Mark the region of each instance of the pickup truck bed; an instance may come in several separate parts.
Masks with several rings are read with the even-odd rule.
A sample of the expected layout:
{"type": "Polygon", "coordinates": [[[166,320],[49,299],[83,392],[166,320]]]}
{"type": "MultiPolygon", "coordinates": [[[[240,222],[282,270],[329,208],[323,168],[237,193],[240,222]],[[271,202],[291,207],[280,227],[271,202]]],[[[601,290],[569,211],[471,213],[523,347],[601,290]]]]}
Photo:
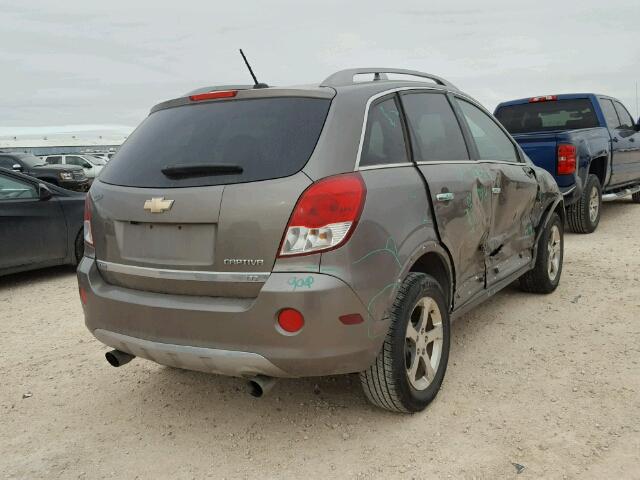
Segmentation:
{"type": "Polygon", "coordinates": [[[576,232],[589,233],[595,230],[599,221],[601,200],[632,194],[634,201],[640,202],[640,125],[634,121],[624,106],[617,99],[595,94],[567,94],[521,99],[501,103],[496,109],[495,115],[503,123],[533,162],[553,174],[565,198],[569,226],[576,232]]]}

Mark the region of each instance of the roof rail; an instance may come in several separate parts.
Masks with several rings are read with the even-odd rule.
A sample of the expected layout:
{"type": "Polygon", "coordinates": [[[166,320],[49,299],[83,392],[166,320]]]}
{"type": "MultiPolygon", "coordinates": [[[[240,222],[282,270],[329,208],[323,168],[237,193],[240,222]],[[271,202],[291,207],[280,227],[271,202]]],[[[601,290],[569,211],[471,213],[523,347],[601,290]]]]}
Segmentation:
{"type": "Polygon", "coordinates": [[[427,73],[413,70],[390,68],[372,68],[355,68],[342,70],[334,73],[325,79],[320,85],[325,86],[334,87],[351,85],[355,83],[353,79],[355,75],[362,74],[374,74],[374,81],[381,80],[388,80],[387,73],[400,74],[424,78],[431,80],[437,84],[458,90],[452,83],[440,77],[427,73]]]}

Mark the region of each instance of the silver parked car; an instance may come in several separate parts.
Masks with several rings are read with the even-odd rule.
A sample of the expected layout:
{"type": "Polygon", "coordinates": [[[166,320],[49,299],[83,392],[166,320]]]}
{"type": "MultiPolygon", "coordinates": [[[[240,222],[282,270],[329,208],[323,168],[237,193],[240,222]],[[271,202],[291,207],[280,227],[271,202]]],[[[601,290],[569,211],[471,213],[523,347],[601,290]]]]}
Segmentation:
{"type": "Polygon", "coordinates": [[[52,155],[44,156],[43,159],[47,164],[52,164],[73,165],[80,166],[84,171],[86,176],[92,181],[98,176],[107,162],[103,158],[87,154],[67,154],[65,155],[52,155]]]}
{"type": "Polygon", "coordinates": [[[359,373],[366,396],[376,405],[394,411],[419,412],[436,396],[445,375],[450,346],[450,320],[471,309],[517,279],[524,290],[549,294],[559,284],[563,253],[563,202],[552,175],[534,166],[509,135],[481,105],[438,76],[406,70],[365,68],[336,72],[319,85],[300,87],[208,87],[157,105],[111,160],[90,190],[85,209],[85,255],[77,271],[87,328],[103,343],[114,348],[106,357],[116,367],[137,356],[170,366],[249,378],[255,395],[261,395],[276,378],[359,373]],[[418,81],[388,80],[387,72],[414,76],[418,81]],[[353,82],[359,74],[374,74],[371,81],[353,82]]]}

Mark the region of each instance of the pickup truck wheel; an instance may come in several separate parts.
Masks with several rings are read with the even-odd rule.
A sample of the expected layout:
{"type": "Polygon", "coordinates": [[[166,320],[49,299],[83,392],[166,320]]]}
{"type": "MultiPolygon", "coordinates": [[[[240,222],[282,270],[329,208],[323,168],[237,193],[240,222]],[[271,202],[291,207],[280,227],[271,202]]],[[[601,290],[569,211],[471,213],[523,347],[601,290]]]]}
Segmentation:
{"type": "Polygon", "coordinates": [[[640,192],[635,192],[637,193],[632,194],[632,201],[635,203],[640,203],[640,192]]]}
{"type": "Polygon", "coordinates": [[[561,219],[557,213],[553,213],[538,242],[536,263],[534,268],[520,277],[519,281],[521,289],[528,292],[537,293],[552,293],[557,287],[561,276],[563,261],[564,231],[561,219]]]}
{"type": "Polygon", "coordinates": [[[391,411],[408,413],[421,411],[434,399],[440,388],[444,377],[448,361],[450,342],[450,327],[448,311],[441,287],[433,277],[420,273],[410,273],[400,287],[390,313],[390,327],[378,356],[370,367],[359,375],[365,394],[370,402],[377,406],[391,411]]]}
{"type": "Polygon", "coordinates": [[[589,174],[585,187],[579,200],[575,203],[566,208],[567,222],[571,230],[576,233],[592,233],[597,227],[600,219],[602,200],[602,195],[600,182],[597,176],[593,174],[589,174]]]}

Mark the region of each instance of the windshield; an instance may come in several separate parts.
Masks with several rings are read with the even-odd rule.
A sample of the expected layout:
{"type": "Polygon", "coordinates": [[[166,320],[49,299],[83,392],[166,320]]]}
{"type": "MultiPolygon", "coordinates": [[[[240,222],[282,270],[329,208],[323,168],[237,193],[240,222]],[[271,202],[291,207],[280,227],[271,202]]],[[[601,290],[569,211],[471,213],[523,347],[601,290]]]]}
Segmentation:
{"type": "Polygon", "coordinates": [[[578,129],[598,127],[599,123],[589,99],[572,99],[570,100],[562,100],[530,103],[504,106],[497,110],[495,116],[511,134],[548,131],[578,129]]]}
{"type": "Polygon", "coordinates": [[[330,100],[300,97],[279,97],[192,104],[159,110],[149,115],[120,148],[117,155],[108,162],[100,176],[100,181],[118,185],[144,187],[181,187],[230,184],[278,178],[292,175],[303,168],[314,150],[330,106],[330,100]],[[206,166],[195,176],[174,177],[165,175],[162,170],[184,166],[191,168],[195,166],[206,166]],[[234,172],[219,173],[219,166],[234,165],[234,172]],[[206,168],[214,164],[217,168],[206,168]]]}
{"type": "Polygon", "coordinates": [[[41,158],[37,157],[33,155],[22,155],[19,157],[21,161],[30,167],[41,166],[39,165],[44,165],[47,163],[41,158]]]}

